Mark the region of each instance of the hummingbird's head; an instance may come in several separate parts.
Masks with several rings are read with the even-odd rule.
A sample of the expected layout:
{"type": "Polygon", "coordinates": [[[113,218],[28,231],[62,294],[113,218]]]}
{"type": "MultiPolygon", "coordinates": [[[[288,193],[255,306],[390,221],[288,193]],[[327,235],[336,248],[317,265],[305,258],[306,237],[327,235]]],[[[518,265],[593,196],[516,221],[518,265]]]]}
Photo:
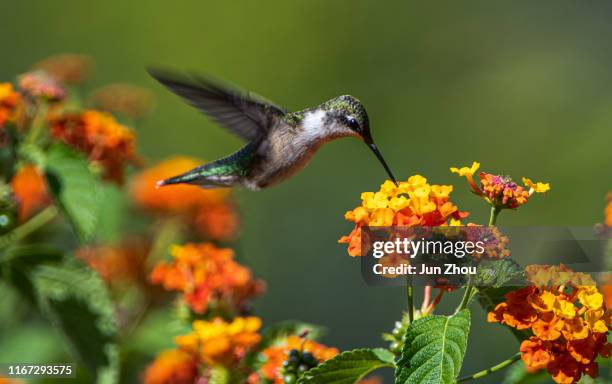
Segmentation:
{"type": "Polygon", "coordinates": [[[391,179],[397,184],[397,182],[394,176],[373,140],[370,130],[368,115],[362,103],[355,97],[348,95],[343,95],[330,100],[326,102],[322,105],[322,109],[326,111],[327,119],[332,123],[329,124],[338,136],[356,136],[362,139],[374,153],[383,166],[391,179]]]}
{"type": "Polygon", "coordinates": [[[367,113],[364,106],[357,98],[349,95],[343,95],[330,100],[326,102],[322,105],[322,109],[327,112],[327,118],[330,122],[333,129],[338,135],[347,136],[356,136],[361,138],[367,143],[372,142],[369,126],[369,121],[367,113]]]}

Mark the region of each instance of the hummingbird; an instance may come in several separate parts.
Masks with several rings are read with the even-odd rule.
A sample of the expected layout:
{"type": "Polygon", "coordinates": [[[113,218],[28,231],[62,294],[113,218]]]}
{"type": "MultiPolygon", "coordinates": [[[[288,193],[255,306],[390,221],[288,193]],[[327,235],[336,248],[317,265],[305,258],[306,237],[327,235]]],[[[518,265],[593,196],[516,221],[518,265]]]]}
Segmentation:
{"type": "Polygon", "coordinates": [[[315,153],[325,142],[344,137],[356,137],[362,140],[374,153],[393,182],[397,181],[373,140],[366,111],[362,103],[355,97],[348,95],[338,96],[315,107],[295,112],[289,112],[262,97],[250,92],[245,92],[202,76],[185,77],[158,70],[149,70],[150,75],[188,103],[246,142],[245,146],[229,156],[204,164],[184,173],[159,181],[158,187],[175,184],[191,184],[206,188],[218,188],[238,186],[253,190],[258,190],[272,186],[286,180],[305,167],[315,153]]]}

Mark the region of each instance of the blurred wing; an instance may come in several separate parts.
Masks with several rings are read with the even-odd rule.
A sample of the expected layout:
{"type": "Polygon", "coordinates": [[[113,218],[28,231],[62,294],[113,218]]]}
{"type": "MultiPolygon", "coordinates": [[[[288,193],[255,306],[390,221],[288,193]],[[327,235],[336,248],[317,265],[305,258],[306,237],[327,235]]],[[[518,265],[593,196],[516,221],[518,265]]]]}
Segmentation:
{"type": "Polygon", "coordinates": [[[193,80],[155,70],[149,70],[150,75],[182,98],[188,103],[202,112],[236,135],[247,141],[252,141],[265,134],[274,120],[283,116],[286,112],[281,108],[251,93],[246,94],[234,89],[217,84],[209,79],[199,78],[193,80]]]}

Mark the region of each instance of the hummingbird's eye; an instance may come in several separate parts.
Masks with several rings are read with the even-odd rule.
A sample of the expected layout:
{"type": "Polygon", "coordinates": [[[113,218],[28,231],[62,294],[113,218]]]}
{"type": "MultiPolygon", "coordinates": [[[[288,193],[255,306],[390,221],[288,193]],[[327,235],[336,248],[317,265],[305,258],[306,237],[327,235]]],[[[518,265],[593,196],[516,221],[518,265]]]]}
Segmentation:
{"type": "Polygon", "coordinates": [[[355,118],[351,117],[346,118],[346,122],[349,128],[350,128],[353,130],[359,130],[360,127],[358,122],[355,118]]]}

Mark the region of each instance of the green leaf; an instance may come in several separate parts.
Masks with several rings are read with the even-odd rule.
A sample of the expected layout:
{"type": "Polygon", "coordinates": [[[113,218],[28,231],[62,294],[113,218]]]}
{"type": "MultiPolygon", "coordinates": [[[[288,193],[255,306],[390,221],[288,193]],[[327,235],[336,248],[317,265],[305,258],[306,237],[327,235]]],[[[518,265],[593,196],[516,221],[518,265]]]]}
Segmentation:
{"type": "Polygon", "coordinates": [[[18,263],[26,265],[32,268],[40,263],[58,261],[61,259],[63,253],[60,249],[54,246],[46,244],[41,244],[33,243],[35,244],[20,245],[11,247],[0,253],[0,264],[9,264],[18,263]]]}
{"type": "Polygon", "coordinates": [[[298,384],[351,384],[356,382],[363,377],[374,370],[385,367],[394,368],[394,356],[390,351],[380,348],[378,349],[358,349],[344,352],[318,366],[307,371],[299,378],[298,384]]]}
{"type": "Polygon", "coordinates": [[[322,336],[324,332],[324,328],[320,326],[298,321],[284,321],[266,328],[262,334],[262,340],[259,349],[264,349],[281,341],[288,336],[293,335],[298,335],[304,332],[308,331],[308,339],[315,340],[322,336]]]}
{"type": "Polygon", "coordinates": [[[86,242],[91,238],[95,231],[100,209],[100,184],[98,180],[89,169],[87,160],[80,154],[61,144],[55,144],[49,150],[46,162],[45,177],[58,205],[70,223],[81,242],[86,242]]]}
{"type": "Polygon", "coordinates": [[[92,378],[92,382],[103,383],[116,383],[118,375],[118,351],[116,343],[117,331],[112,306],[106,287],[97,274],[84,266],[75,262],[58,266],[39,266],[34,273],[34,283],[42,312],[60,332],[76,359],[84,365],[92,378]]]}
{"type": "Polygon", "coordinates": [[[47,263],[55,263],[61,261],[63,254],[61,250],[53,246],[44,244],[29,244],[31,245],[15,246],[11,247],[0,253],[0,270],[2,273],[2,277],[26,298],[32,302],[36,302],[36,295],[31,276],[32,270],[38,266],[47,263]]]}
{"type": "Polygon", "coordinates": [[[488,260],[481,262],[478,268],[474,283],[478,286],[484,287],[482,286],[497,288],[507,285],[523,276],[523,268],[516,262],[508,258],[507,258],[490,261],[488,260]]]}
{"type": "Polygon", "coordinates": [[[418,319],[409,327],[405,338],[405,342],[401,357],[397,364],[396,375],[396,383],[407,384],[454,384],[460,371],[466,350],[470,324],[470,311],[465,309],[452,316],[445,316],[433,315],[418,319]]]}

